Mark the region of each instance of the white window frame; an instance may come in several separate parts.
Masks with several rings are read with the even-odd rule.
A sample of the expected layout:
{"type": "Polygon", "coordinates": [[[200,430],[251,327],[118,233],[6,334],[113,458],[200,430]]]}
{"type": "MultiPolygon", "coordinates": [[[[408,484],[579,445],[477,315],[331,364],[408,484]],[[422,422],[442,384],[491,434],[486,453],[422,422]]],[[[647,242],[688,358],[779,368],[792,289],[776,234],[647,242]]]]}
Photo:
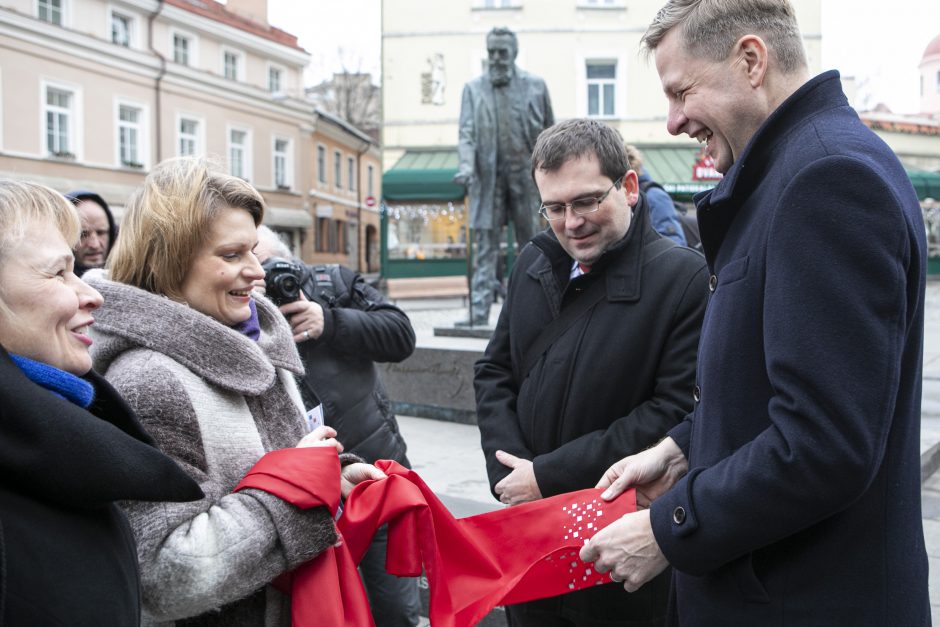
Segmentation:
{"type": "Polygon", "coordinates": [[[46,20],[42,20],[39,15],[40,2],[43,0],[34,0],[34,14],[36,18],[43,22],[64,27],[69,27],[70,25],[71,9],[70,4],[70,0],[61,0],[61,6],[60,10],[61,16],[61,20],[59,24],[46,20]]]}
{"type": "Polygon", "coordinates": [[[356,160],[354,156],[346,156],[347,174],[347,189],[352,192],[355,192],[357,187],[356,176],[356,160]]]}
{"type": "Polygon", "coordinates": [[[246,69],[245,67],[246,61],[246,57],[245,53],[237,49],[225,46],[221,46],[221,66],[220,73],[224,78],[238,82],[244,82],[246,69]],[[229,78],[226,73],[226,54],[234,55],[236,61],[234,78],[229,78]]]}
{"type": "Polygon", "coordinates": [[[232,171],[232,131],[245,133],[245,141],[243,145],[243,171],[240,177],[249,182],[253,179],[252,148],[252,129],[246,126],[234,125],[226,125],[226,158],[228,166],[228,173],[234,176],[240,176],[232,171]]]}
{"type": "Polygon", "coordinates": [[[267,82],[266,86],[268,91],[272,93],[283,93],[287,91],[286,81],[287,71],[285,67],[274,63],[269,62],[267,65],[267,72],[266,74],[267,82]],[[271,72],[276,70],[279,74],[279,85],[277,89],[272,89],[271,80],[271,72]]]}
{"type": "Polygon", "coordinates": [[[622,119],[626,116],[627,86],[628,81],[626,75],[627,61],[625,56],[606,50],[604,51],[588,51],[584,54],[576,56],[575,62],[577,63],[575,74],[577,78],[576,93],[577,102],[576,117],[587,117],[606,120],[615,119],[622,119]],[[615,64],[614,93],[614,110],[612,115],[588,115],[588,90],[587,65],[593,63],[606,63],[615,64]]]}
{"type": "Polygon", "coordinates": [[[272,139],[271,149],[272,153],[272,188],[277,189],[283,189],[278,185],[277,176],[277,161],[279,155],[283,155],[284,161],[284,188],[291,190],[294,186],[294,166],[293,147],[294,143],[292,139],[288,137],[274,135],[272,139]],[[287,142],[286,150],[282,153],[279,153],[276,148],[279,141],[287,142]]]}
{"type": "Polygon", "coordinates": [[[134,49],[139,46],[139,20],[137,16],[129,12],[119,9],[115,10],[114,6],[110,6],[107,15],[107,31],[109,35],[109,41],[118,45],[113,39],[113,23],[115,15],[119,16],[128,20],[128,27],[127,31],[128,39],[128,48],[134,49]]]}
{"type": "Polygon", "coordinates": [[[150,158],[149,108],[145,103],[117,96],[114,100],[113,116],[115,132],[114,138],[115,150],[115,164],[120,168],[129,168],[137,170],[145,170],[149,168],[150,158]],[[122,106],[138,109],[140,117],[136,125],[138,136],[137,147],[138,153],[137,158],[141,168],[135,168],[123,162],[121,152],[121,128],[128,123],[120,121],[120,110],[122,106]]]}
{"type": "Polygon", "coordinates": [[[618,69],[616,60],[601,59],[603,60],[587,60],[585,66],[585,88],[587,100],[585,104],[587,117],[598,118],[611,118],[616,117],[617,107],[617,77],[618,69]],[[613,68],[613,78],[591,78],[587,76],[590,66],[598,67],[613,68]],[[592,86],[597,88],[597,112],[590,111],[590,95],[592,86]],[[610,111],[606,110],[608,92],[612,95],[612,106],[610,111]]]}
{"type": "Polygon", "coordinates": [[[323,144],[318,143],[317,146],[316,158],[317,170],[317,179],[318,184],[326,185],[328,182],[328,164],[327,147],[323,144]]]}
{"type": "Polygon", "coordinates": [[[367,164],[367,197],[373,197],[373,199],[375,195],[374,182],[374,175],[375,169],[373,164],[367,164]]]}
{"type": "Polygon", "coordinates": [[[335,189],[339,190],[343,189],[342,181],[343,159],[343,154],[339,149],[334,149],[333,154],[333,165],[334,187],[335,189]]]}
{"type": "Polygon", "coordinates": [[[205,153],[205,121],[203,117],[182,112],[178,112],[175,117],[175,154],[178,156],[183,156],[181,149],[181,142],[182,138],[181,123],[184,119],[196,122],[197,126],[196,133],[193,137],[194,145],[194,156],[203,156],[205,153]]]}
{"type": "Polygon", "coordinates": [[[178,36],[189,40],[188,61],[186,64],[179,64],[188,67],[197,67],[199,60],[199,41],[198,36],[191,32],[176,28],[170,28],[169,33],[169,57],[174,63],[178,63],[175,56],[175,37],[178,36]]]}
{"type": "Polygon", "coordinates": [[[935,83],[936,91],[940,92],[940,70],[936,70],[936,81],[935,83]]]}
{"type": "Polygon", "coordinates": [[[84,156],[83,143],[84,126],[82,89],[80,85],[52,79],[40,79],[40,101],[42,108],[39,125],[40,139],[40,155],[46,158],[58,158],[48,150],[47,141],[47,130],[46,123],[48,106],[47,101],[47,92],[49,88],[70,92],[73,98],[70,108],[71,122],[67,137],[70,144],[69,148],[76,161],[82,161],[84,156]]]}

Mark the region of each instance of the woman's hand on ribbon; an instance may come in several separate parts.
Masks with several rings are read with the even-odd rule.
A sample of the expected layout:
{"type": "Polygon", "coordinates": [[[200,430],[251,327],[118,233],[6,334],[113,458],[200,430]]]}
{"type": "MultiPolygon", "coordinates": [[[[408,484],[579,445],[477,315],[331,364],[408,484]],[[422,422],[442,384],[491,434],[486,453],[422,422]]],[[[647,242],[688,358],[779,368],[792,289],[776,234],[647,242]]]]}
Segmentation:
{"type": "Polygon", "coordinates": [[[373,465],[364,463],[354,463],[343,467],[341,475],[341,494],[343,499],[346,499],[356,485],[362,481],[386,479],[387,475],[379,469],[373,465]]]}

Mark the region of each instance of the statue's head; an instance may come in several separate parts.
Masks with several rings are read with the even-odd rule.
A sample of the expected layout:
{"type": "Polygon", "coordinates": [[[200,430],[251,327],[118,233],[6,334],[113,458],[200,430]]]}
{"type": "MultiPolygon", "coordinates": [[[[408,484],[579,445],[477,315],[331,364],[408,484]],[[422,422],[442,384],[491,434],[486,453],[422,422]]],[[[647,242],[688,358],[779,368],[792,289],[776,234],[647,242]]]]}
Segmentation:
{"type": "Polygon", "coordinates": [[[510,81],[513,75],[514,62],[518,53],[518,42],[514,32],[504,27],[495,27],[487,34],[488,70],[491,82],[495,85],[505,85],[510,81]]]}

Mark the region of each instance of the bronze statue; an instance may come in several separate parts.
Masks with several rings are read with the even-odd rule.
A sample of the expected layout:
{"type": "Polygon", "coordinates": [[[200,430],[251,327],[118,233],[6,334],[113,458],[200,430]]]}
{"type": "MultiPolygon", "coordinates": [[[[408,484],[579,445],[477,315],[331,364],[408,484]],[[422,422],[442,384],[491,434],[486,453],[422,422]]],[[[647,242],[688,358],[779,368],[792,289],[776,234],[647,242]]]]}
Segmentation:
{"type": "Polygon", "coordinates": [[[470,226],[473,231],[474,260],[471,284],[471,314],[467,322],[472,326],[486,326],[498,283],[497,268],[502,227],[512,221],[516,241],[520,249],[534,236],[538,227],[539,195],[531,176],[530,156],[537,137],[546,128],[555,123],[547,88],[543,80],[519,69],[514,63],[519,49],[516,35],[508,28],[494,28],[487,34],[488,72],[468,82],[463,89],[459,128],[459,169],[453,181],[467,187],[470,200],[470,226]]]}

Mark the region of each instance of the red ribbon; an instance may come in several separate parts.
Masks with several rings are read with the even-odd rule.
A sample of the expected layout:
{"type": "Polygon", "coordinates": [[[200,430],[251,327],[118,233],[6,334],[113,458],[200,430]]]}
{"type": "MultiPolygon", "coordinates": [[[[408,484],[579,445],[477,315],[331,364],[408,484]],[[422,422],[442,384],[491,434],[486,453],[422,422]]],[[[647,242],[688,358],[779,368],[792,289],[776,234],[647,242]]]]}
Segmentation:
{"type": "MultiPolygon", "coordinates": [[[[600,500],[600,489],[583,490],[467,518],[456,520],[417,474],[392,461],[380,460],[375,464],[389,476],[387,480],[362,482],[351,492],[337,526],[344,541],[295,570],[291,585],[293,626],[304,627],[310,625],[373,625],[368,603],[356,566],[370,543],[375,530],[384,523],[389,525],[387,572],[402,576],[418,576],[424,569],[430,585],[430,621],[436,627],[462,627],[478,623],[493,607],[558,595],[611,581],[578,558],[579,548],[599,530],[625,514],[637,510],[632,489],[611,503],[600,500]]],[[[327,506],[334,513],[339,500],[339,463],[333,448],[284,449],[267,454],[249,472],[235,490],[251,487],[270,492],[300,507],[327,506]]]]}

